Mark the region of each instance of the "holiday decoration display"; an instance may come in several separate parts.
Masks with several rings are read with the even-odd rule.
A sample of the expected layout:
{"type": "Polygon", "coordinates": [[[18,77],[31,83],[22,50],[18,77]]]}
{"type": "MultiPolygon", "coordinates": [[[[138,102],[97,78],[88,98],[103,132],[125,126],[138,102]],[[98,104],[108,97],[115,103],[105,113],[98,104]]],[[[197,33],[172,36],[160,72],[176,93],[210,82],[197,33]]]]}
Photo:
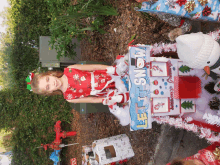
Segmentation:
{"type": "Polygon", "coordinates": [[[129,101],[130,106],[129,108],[130,112],[131,120],[130,124],[131,130],[148,129],[152,128],[151,117],[151,109],[150,94],[151,92],[149,87],[150,87],[151,82],[149,77],[150,73],[150,68],[147,68],[146,65],[137,65],[140,64],[146,64],[149,62],[151,46],[139,45],[136,47],[129,47],[129,57],[130,61],[129,70],[129,76],[130,86],[129,84],[130,90],[129,88],[130,94],[130,103],[129,101]]]}
{"type": "Polygon", "coordinates": [[[94,141],[91,146],[83,146],[83,165],[88,163],[92,165],[101,165],[108,164],[115,165],[116,163],[123,164],[123,163],[129,161],[127,160],[134,156],[134,152],[129,141],[128,135],[122,134],[120,135],[119,135],[102,139],[94,141]]]}
{"type": "MultiPolygon", "coordinates": [[[[206,91],[206,85],[209,81],[202,78],[204,65],[211,64],[212,60],[212,56],[205,57],[208,52],[218,51],[218,43],[217,48],[212,38],[204,36],[198,39],[194,36],[194,40],[188,42],[196,56],[196,51],[200,52],[203,56],[196,58],[192,52],[190,56],[186,55],[188,60],[195,65],[199,66],[203,64],[203,65],[200,69],[191,66],[183,60],[158,57],[153,57],[154,53],[158,53],[163,52],[163,43],[157,47],[153,45],[151,46],[138,45],[135,47],[130,47],[129,51],[130,61],[129,71],[130,77],[130,98],[131,130],[148,129],[145,121],[149,121],[149,116],[151,116],[150,121],[155,121],[159,123],[167,123],[176,127],[185,129],[194,132],[202,138],[206,138],[210,143],[220,141],[220,127],[219,123],[220,113],[219,111],[213,111],[209,106],[210,99],[218,94],[218,92],[214,90],[214,86],[219,87],[220,83],[214,81],[210,87],[213,89],[214,93],[210,93],[206,91]],[[147,68],[147,63],[154,63],[156,67],[160,63],[167,63],[167,67],[169,75],[167,77],[155,76],[149,76],[152,68],[147,68]],[[141,65],[137,65],[137,61],[140,61],[141,65]],[[205,45],[199,43],[205,41],[205,45]],[[196,59],[194,64],[192,59],[196,59]],[[207,45],[209,42],[212,46],[207,45]],[[179,118],[175,115],[181,116],[179,118]],[[195,52],[194,48],[197,48],[195,52]],[[169,117],[174,116],[176,117],[169,117]]],[[[191,48],[182,46],[188,41],[186,39],[178,44],[183,44],[180,49],[184,51],[191,48]]],[[[217,99],[215,99],[213,103],[213,107],[216,107],[217,99]]],[[[218,38],[217,35],[213,38],[218,38]]],[[[214,33],[210,33],[212,36],[214,33]]]]}
{"type": "Polygon", "coordinates": [[[185,64],[191,68],[193,68],[204,69],[205,73],[211,77],[215,80],[218,78],[217,74],[220,74],[220,53],[219,44],[210,36],[205,34],[199,33],[194,33],[190,34],[182,35],[176,38],[177,44],[177,52],[179,57],[185,64]]]}

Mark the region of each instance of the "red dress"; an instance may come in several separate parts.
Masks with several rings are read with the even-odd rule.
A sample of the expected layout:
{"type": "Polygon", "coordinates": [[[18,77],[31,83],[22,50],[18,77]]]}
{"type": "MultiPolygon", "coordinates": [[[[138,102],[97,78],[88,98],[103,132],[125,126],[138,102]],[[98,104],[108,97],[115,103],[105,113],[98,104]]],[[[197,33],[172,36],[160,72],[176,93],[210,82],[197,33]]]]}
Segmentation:
{"type": "Polygon", "coordinates": [[[110,88],[111,89],[115,89],[115,84],[111,76],[107,74],[105,70],[99,70],[91,72],[78,70],[79,69],[69,68],[65,68],[64,70],[64,74],[67,76],[68,80],[68,86],[67,90],[63,93],[65,99],[69,100],[86,97],[91,95],[96,96],[102,96],[107,94],[110,88]]]}

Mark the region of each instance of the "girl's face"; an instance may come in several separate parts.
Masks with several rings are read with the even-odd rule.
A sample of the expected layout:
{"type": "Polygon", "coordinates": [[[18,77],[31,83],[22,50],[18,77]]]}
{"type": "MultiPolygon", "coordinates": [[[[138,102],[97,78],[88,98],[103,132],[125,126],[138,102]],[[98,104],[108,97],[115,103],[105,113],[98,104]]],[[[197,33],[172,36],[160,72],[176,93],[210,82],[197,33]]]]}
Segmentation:
{"type": "Polygon", "coordinates": [[[48,93],[52,93],[54,91],[61,89],[62,83],[60,79],[54,76],[48,75],[47,76],[41,77],[39,80],[39,86],[40,90],[44,91],[48,93]]]}

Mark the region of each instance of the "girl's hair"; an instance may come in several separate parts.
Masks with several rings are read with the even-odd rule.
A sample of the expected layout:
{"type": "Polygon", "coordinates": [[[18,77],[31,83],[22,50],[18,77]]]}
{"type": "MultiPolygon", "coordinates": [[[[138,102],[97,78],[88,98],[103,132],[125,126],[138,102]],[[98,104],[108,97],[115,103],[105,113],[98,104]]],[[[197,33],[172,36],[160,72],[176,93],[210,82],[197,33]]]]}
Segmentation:
{"type": "Polygon", "coordinates": [[[44,91],[39,88],[39,80],[45,76],[54,76],[58,78],[61,78],[63,76],[63,72],[59,71],[48,71],[43,73],[37,74],[36,74],[32,80],[31,84],[31,88],[33,92],[38,94],[45,95],[62,95],[62,91],[58,90],[51,92],[53,93],[49,93],[46,91],[44,91]]]}

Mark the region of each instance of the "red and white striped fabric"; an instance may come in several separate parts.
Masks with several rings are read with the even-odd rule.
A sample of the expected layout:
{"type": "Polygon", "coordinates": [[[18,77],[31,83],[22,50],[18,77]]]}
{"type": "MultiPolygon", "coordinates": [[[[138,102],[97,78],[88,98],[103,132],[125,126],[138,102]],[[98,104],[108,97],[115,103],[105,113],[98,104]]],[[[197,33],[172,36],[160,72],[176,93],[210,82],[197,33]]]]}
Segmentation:
{"type": "Polygon", "coordinates": [[[193,76],[175,76],[174,79],[174,98],[177,99],[184,99],[195,98],[199,98],[202,91],[201,90],[201,81],[199,77],[193,76]]]}

